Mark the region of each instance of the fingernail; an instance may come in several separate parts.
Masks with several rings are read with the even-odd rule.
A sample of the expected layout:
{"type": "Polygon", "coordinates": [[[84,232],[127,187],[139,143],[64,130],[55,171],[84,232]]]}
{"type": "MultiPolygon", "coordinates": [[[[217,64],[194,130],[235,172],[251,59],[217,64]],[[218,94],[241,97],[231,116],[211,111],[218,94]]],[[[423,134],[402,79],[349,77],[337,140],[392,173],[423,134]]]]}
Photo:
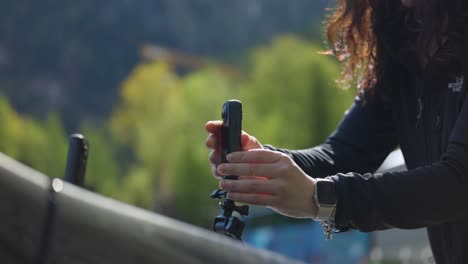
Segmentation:
{"type": "Polygon", "coordinates": [[[226,168],[226,166],[224,165],[219,165],[217,168],[218,173],[223,174],[225,172],[226,168]]]}
{"type": "Polygon", "coordinates": [[[232,161],[233,158],[233,154],[228,154],[226,157],[226,158],[228,161],[232,161]]]}

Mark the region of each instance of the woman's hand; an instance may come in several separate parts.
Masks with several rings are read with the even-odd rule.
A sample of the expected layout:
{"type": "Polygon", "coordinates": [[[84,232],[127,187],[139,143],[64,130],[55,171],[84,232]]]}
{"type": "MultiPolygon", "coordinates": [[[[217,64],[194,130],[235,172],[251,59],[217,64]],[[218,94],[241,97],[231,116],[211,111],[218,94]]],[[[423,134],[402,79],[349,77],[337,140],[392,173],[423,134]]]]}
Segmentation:
{"type": "Polygon", "coordinates": [[[240,176],[238,180],[221,180],[220,187],[228,192],[227,198],[240,202],[259,205],[267,206],[280,213],[287,216],[301,218],[315,218],[317,214],[317,207],[314,201],[315,184],[316,180],[306,174],[299,167],[288,155],[279,152],[263,149],[252,149],[247,151],[235,152],[228,155],[227,158],[230,163],[224,163],[218,166],[217,171],[219,175],[236,175],[240,176]]]}
{"type": "MultiPolygon", "coordinates": [[[[221,131],[222,121],[210,121],[205,124],[205,128],[208,133],[210,133],[205,143],[207,147],[211,150],[209,157],[213,174],[216,178],[222,176],[217,172],[217,168],[221,161],[221,147],[220,142],[221,134],[220,136],[221,131]]],[[[255,137],[251,136],[243,131],[242,130],[241,139],[241,149],[243,150],[258,149],[262,149],[262,145],[260,143],[255,137]]]]}

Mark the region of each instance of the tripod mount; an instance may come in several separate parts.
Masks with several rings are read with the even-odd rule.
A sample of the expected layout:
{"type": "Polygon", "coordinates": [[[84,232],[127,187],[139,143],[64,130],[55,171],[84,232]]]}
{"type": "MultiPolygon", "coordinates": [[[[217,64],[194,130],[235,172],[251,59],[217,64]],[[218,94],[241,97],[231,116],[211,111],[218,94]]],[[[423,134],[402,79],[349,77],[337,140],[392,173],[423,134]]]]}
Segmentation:
{"type": "Polygon", "coordinates": [[[212,199],[220,199],[219,205],[221,209],[218,215],[214,221],[213,228],[215,232],[222,233],[233,238],[240,240],[245,226],[245,223],[237,217],[233,216],[233,212],[236,212],[242,216],[247,216],[249,213],[249,206],[247,205],[237,206],[233,200],[226,198],[227,192],[223,190],[216,190],[210,195],[212,199]]]}

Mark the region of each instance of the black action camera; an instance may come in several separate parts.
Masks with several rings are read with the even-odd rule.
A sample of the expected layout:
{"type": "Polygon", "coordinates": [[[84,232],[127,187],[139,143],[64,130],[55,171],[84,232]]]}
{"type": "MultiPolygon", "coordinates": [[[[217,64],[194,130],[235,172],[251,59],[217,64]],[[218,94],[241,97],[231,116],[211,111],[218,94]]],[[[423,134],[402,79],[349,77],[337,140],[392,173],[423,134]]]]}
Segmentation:
{"type": "MultiPolygon", "coordinates": [[[[236,100],[229,100],[222,106],[222,113],[221,144],[222,150],[221,148],[222,163],[228,163],[226,157],[229,153],[241,150],[242,113],[242,105],[240,101],[236,100]]],[[[215,232],[222,233],[226,235],[240,240],[245,226],[245,223],[236,217],[232,216],[232,212],[238,212],[240,215],[245,216],[249,214],[249,207],[246,205],[238,206],[231,200],[226,198],[227,192],[223,190],[216,190],[211,193],[211,198],[216,199],[223,199],[219,204],[221,208],[220,212],[214,221],[213,228],[215,232]]],[[[239,176],[232,175],[222,177],[225,179],[237,180],[239,176]]]]}
{"type": "MultiPolygon", "coordinates": [[[[222,113],[222,119],[223,121],[221,130],[222,144],[222,149],[221,153],[222,157],[222,163],[228,163],[226,156],[230,153],[242,150],[241,149],[241,142],[242,120],[242,105],[240,101],[236,100],[230,100],[223,104],[222,113]]],[[[237,176],[225,176],[222,178],[229,179],[237,179],[237,176]]]]}

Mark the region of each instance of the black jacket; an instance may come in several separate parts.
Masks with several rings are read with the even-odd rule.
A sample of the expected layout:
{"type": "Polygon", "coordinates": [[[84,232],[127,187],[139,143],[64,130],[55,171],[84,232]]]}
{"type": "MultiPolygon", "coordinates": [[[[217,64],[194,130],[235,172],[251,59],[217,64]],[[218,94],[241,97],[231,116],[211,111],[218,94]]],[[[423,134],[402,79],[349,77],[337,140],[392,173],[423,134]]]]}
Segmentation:
{"type": "Polygon", "coordinates": [[[401,81],[389,101],[378,90],[363,103],[360,99],[356,99],[335,132],[321,146],[303,150],[291,150],[272,148],[290,154],[297,164],[311,177],[321,177],[330,176],[335,183],[338,199],[336,215],[336,224],[340,229],[352,228],[367,232],[392,228],[412,229],[427,227],[432,250],[437,263],[468,263],[468,104],[462,71],[461,62],[454,61],[446,63],[437,59],[454,44],[450,38],[439,50],[422,73],[399,76],[401,81]],[[378,174],[369,173],[376,170],[390,152],[399,145],[402,151],[409,171],[378,174]],[[344,174],[339,172],[352,172],[344,174]]]}

